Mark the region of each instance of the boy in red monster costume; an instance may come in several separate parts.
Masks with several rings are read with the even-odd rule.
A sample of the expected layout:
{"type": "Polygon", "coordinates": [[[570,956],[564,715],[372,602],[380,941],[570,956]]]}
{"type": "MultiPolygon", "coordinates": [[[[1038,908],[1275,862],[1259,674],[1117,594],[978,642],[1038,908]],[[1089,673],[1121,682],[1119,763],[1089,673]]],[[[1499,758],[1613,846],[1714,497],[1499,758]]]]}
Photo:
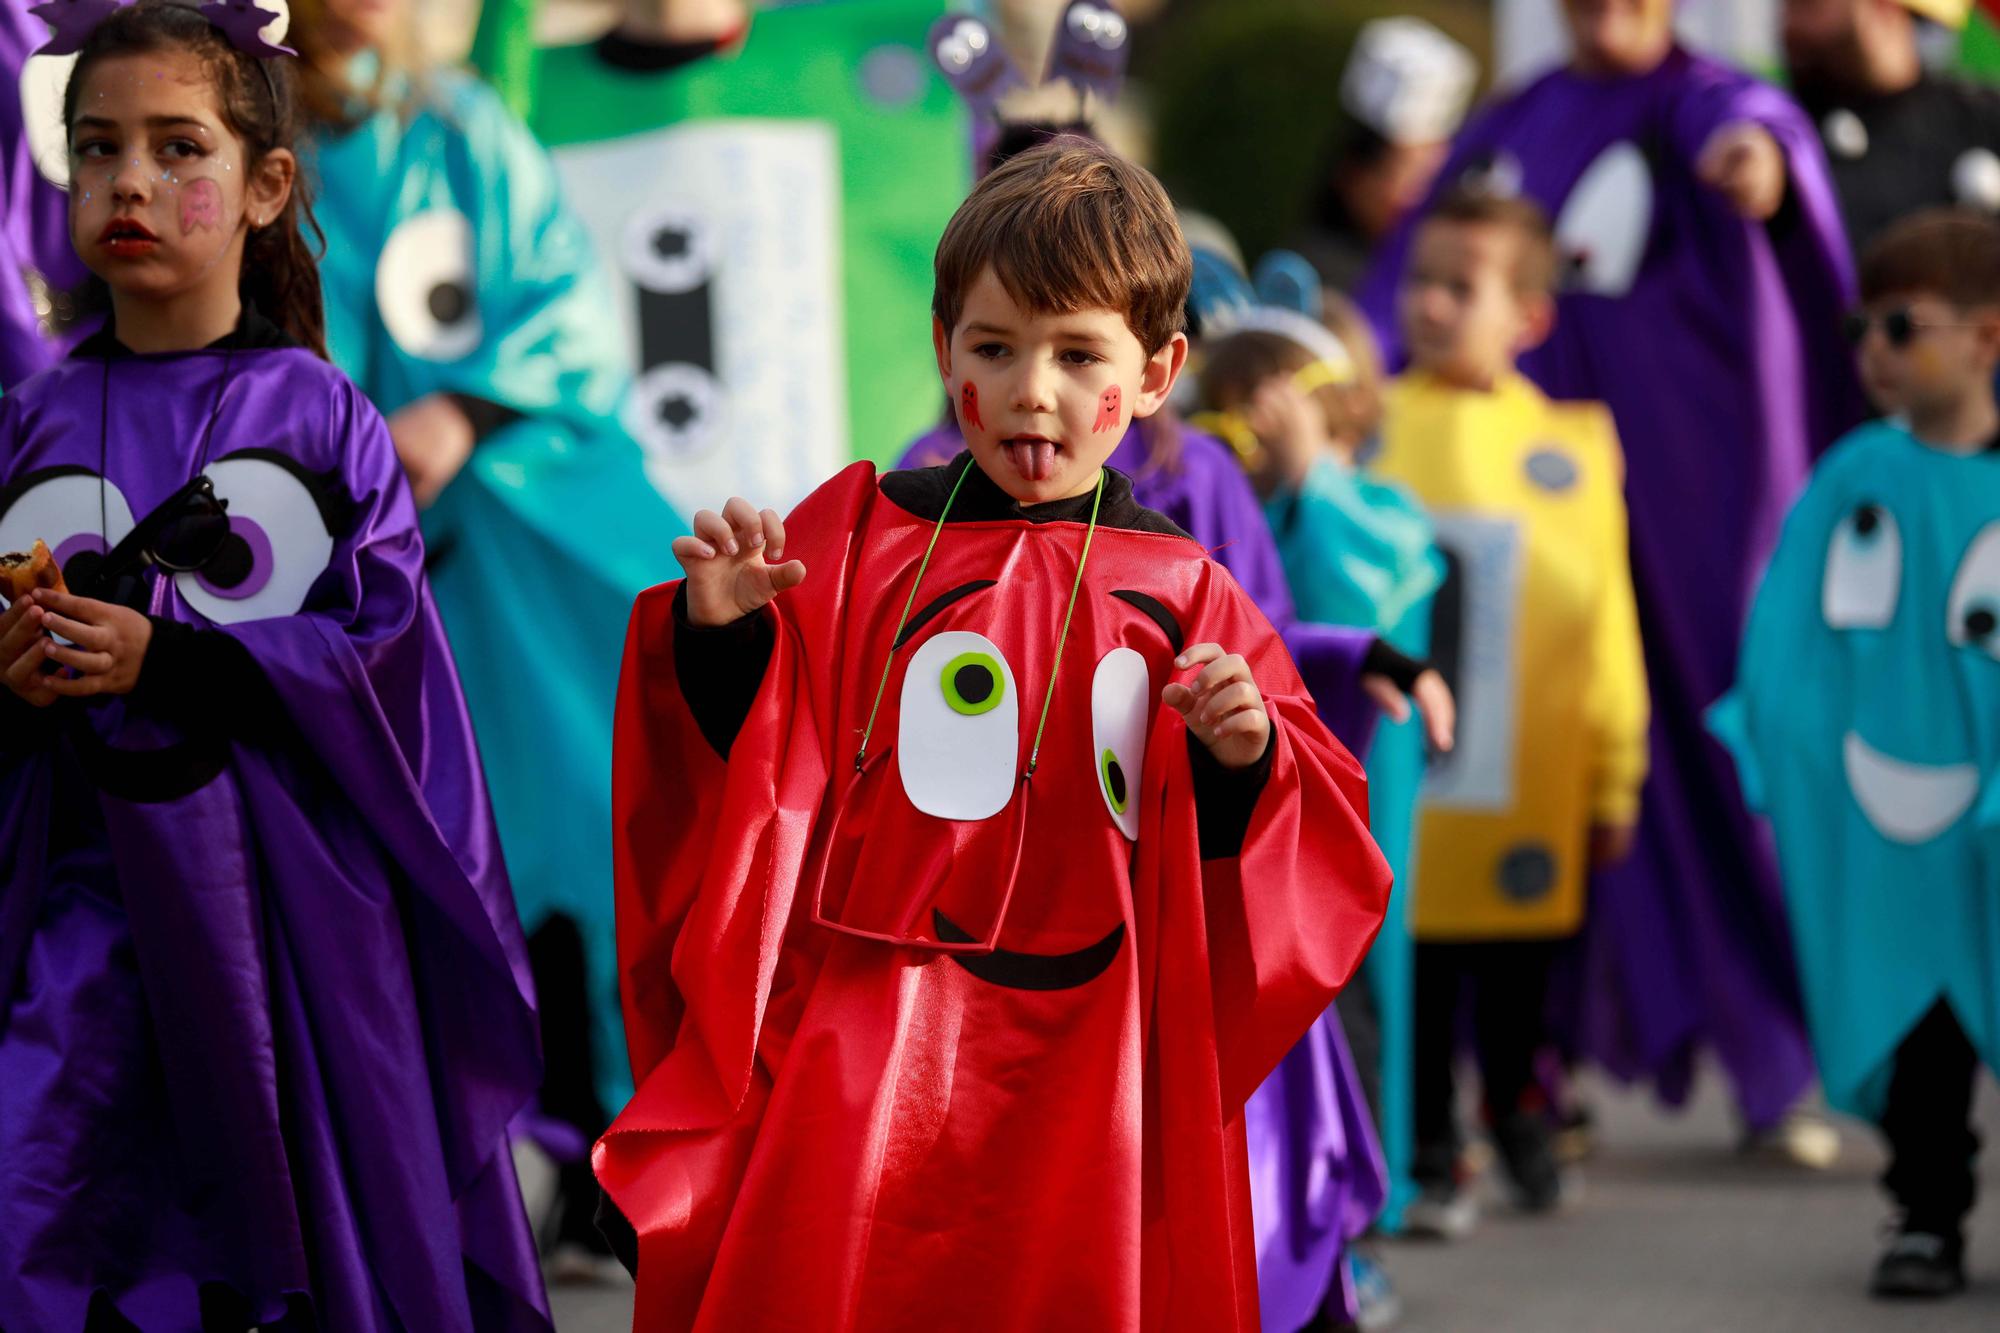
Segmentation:
{"type": "Polygon", "coordinates": [[[638,1329],[1249,1330],[1259,1325],[1241,1113],[1245,1099],[1353,973],[1381,921],[1390,875],[1368,835],[1362,770],[1324,728],[1273,630],[1223,569],[1102,464],[1131,421],[1164,405],[1187,352],[1180,321],[1192,267],[1169,202],[1152,176],[1093,145],[1061,139],[988,175],[952,220],[937,250],[934,332],[938,364],[970,449],[945,467],[880,475],[857,463],[783,518],[735,499],[674,544],[688,577],[641,595],[631,623],[618,708],[615,793],[621,968],[637,1095],[595,1150],[596,1173],[635,1234],[638,1329]]]}

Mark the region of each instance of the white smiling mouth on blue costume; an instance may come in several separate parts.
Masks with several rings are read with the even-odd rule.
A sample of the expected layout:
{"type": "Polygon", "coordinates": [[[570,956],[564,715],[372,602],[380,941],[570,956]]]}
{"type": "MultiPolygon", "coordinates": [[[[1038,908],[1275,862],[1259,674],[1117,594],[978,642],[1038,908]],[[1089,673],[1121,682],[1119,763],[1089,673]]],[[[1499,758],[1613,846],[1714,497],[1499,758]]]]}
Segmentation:
{"type": "Polygon", "coordinates": [[[1850,792],[1875,829],[1891,841],[1909,845],[1923,844],[1941,835],[1967,813],[1980,789],[1980,776],[1975,764],[1928,765],[1896,759],[1872,747],[1851,730],[1844,739],[1844,765],[1850,792]]]}

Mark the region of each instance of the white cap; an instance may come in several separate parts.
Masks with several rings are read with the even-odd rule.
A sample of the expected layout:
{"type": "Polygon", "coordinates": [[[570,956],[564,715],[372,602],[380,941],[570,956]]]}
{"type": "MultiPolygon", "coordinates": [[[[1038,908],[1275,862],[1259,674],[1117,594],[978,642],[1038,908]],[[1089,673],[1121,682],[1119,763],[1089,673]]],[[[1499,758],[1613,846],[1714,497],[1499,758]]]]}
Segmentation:
{"type": "Polygon", "coordinates": [[[1344,72],[1341,91],[1342,104],[1353,116],[1395,144],[1426,144],[1449,140],[1465,117],[1477,77],[1477,62],[1466,49],[1426,21],[1408,16],[1373,20],[1361,29],[1344,72]]]}

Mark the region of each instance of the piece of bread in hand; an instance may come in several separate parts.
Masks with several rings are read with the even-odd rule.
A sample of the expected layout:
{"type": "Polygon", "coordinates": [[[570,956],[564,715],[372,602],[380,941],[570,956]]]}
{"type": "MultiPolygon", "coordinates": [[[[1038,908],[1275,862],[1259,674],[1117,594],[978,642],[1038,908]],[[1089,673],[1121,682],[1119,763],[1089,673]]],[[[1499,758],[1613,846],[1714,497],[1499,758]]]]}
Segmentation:
{"type": "Polygon", "coordinates": [[[40,588],[68,592],[60,569],[45,543],[37,538],[30,552],[0,554],[0,594],[10,604],[40,588]]]}

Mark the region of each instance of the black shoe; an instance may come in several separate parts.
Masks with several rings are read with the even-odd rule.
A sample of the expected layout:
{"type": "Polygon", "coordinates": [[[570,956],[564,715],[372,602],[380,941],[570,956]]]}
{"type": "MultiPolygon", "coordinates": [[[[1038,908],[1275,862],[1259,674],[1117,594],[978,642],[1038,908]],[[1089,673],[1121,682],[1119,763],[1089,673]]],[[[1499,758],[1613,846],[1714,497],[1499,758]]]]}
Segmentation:
{"type": "Polygon", "coordinates": [[[1874,1269],[1870,1287],[1871,1295],[1884,1298],[1937,1298],[1957,1293],[1966,1286],[1963,1258],[1963,1240],[1959,1234],[1917,1229],[1905,1223],[1898,1228],[1874,1269]]]}
{"type": "Polygon", "coordinates": [[[1563,1201],[1564,1181],[1553,1148],[1553,1136],[1545,1116],[1527,1112],[1515,1112],[1500,1119],[1492,1128],[1492,1138],[1514,1201],[1525,1212],[1538,1213],[1552,1211],[1563,1201]]]}

